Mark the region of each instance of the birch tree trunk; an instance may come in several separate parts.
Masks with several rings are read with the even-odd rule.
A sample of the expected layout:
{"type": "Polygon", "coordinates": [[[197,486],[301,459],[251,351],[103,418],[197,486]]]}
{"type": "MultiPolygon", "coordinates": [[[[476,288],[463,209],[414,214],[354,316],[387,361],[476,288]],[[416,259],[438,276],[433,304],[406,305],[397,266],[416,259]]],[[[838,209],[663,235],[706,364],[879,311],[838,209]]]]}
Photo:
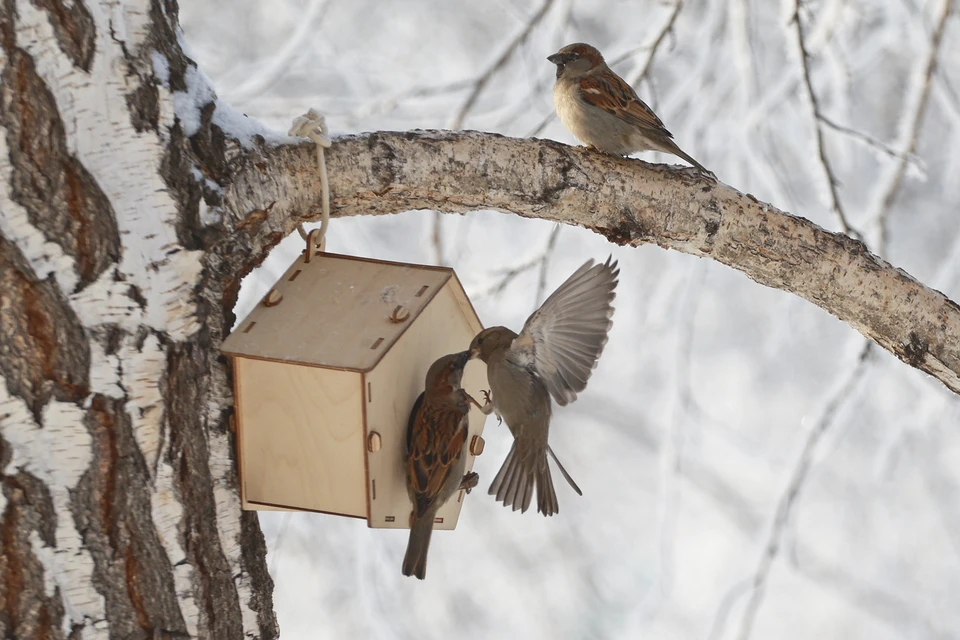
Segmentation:
{"type": "MultiPolygon", "coordinates": [[[[279,140],[221,103],[179,44],[174,1],[0,0],[0,489],[0,636],[19,638],[274,638],[277,634],[263,539],[255,515],[241,512],[237,493],[229,370],[218,349],[230,325],[240,281],[300,221],[315,218],[320,190],[310,144],[279,140]]],[[[585,226],[620,244],[655,243],[732,266],[763,284],[794,292],[837,316],[907,362],[960,391],[960,307],[870,253],[863,245],[694,174],[536,140],[513,140],[490,134],[420,132],[342,137],[328,153],[334,215],[381,214],[424,208],[456,213],[489,208],[585,226]]]]}
{"type": "Polygon", "coordinates": [[[254,514],[239,510],[229,417],[232,398],[218,348],[228,301],[207,296],[222,289],[223,275],[204,263],[211,242],[218,238],[199,219],[200,204],[213,181],[228,177],[223,140],[206,121],[189,140],[172,111],[178,95],[197,74],[177,45],[176,2],[4,1],[0,6],[0,354],[0,545],[0,636],[7,638],[274,638],[277,632],[263,538],[254,514]]]}

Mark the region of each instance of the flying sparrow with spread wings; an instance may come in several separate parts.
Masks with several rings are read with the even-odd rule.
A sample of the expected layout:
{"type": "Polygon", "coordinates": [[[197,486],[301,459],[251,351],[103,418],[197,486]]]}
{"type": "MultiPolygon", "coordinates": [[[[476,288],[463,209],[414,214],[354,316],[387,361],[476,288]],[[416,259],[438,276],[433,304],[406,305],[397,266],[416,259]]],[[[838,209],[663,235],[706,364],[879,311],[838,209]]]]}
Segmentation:
{"type": "Polygon", "coordinates": [[[460,387],[464,368],[469,359],[469,351],[442,356],[430,366],[425,381],[425,389],[416,400],[408,422],[406,472],[408,493],[413,504],[410,535],[402,569],[403,575],[424,579],[428,551],[436,513],[459,489],[470,491],[478,482],[478,475],[472,472],[464,475],[467,456],[469,403],[481,406],[460,387]]]}
{"type": "Polygon", "coordinates": [[[608,154],[621,156],[640,151],[655,150],[678,156],[695,166],[703,173],[710,174],[703,166],[679,148],[660,119],[638,96],[631,86],[609,68],[598,50],[588,44],[576,43],[564,47],[546,59],[556,65],[556,80],[554,88],[554,102],[557,114],[564,125],[578,140],[591,147],[608,154]]]}
{"type": "MultiPolygon", "coordinates": [[[[475,336],[470,347],[470,357],[478,357],[487,364],[488,381],[492,392],[492,408],[503,418],[514,437],[513,445],[488,492],[514,510],[527,511],[536,487],[538,511],[548,517],[558,512],[558,503],[547,459],[549,453],[563,476],[578,494],[582,493],[549,447],[548,436],[552,408],[550,396],[561,406],[571,403],[584,388],[607,341],[619,271],[611,256],[604,264],[596,264],[590,259],[568,278],[527,320],[519,335],[504,327],[489,327],[475,336]]],[[[483,409],[486,413],[492,409],[486,405],[483,409]]]]}

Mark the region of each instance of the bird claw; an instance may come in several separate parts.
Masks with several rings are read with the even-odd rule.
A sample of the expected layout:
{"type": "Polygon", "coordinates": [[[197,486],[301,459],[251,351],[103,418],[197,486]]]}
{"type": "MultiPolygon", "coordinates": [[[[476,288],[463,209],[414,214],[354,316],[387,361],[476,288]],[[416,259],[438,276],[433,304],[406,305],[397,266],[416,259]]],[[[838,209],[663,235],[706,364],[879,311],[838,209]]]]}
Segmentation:
{"type": "Polygon", "coordinates": [[[461,482],[459,489],[465,491],[468,495],[473,488],[477,486],[479,481],[479,474],[475,472],[470,472],[465,474],[461,482]]]}
{"type": "Polygon", "coordinates": [[[490,415],[494,410],[493,404],[491,398],[491,392],[488,390],[481,390],[486,404],[479,408],[484,415],[490,415]]]}

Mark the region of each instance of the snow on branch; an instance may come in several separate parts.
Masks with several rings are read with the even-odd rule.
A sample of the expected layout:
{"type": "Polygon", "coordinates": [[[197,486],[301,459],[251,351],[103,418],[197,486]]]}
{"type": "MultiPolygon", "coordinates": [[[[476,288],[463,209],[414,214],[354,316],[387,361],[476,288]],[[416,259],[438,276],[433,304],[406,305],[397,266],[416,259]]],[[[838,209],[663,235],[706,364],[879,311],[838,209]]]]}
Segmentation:
{"type": "MultiPolygon", "coordinates": [[[[596,231],[615,244],[637,246],[647,243],[714,260],[738,270],[760,284],[794,293],[826,310],[915,368],[929,373],[955,392],[960,392],[960,306],[875,255],[861,241],[827,231],[805,219],[787,213],[725,185],[712,182],[691,170],[602,155],[585,149],[537,139],[513,139],[494,134],[471,132],[416,131],[371,133],[336,139],[326,158],[332,196],[332,216],[379,215],[420,209],[457,213],[490,209],[575,225],[596,231]]],[[[245,234],[260,235],[263,250],[276,243],[298,223],[318,218],[320,189],[311,144],[271,146],[241,160],[232,184],[224,190],[224,223],[245,234]]]]}

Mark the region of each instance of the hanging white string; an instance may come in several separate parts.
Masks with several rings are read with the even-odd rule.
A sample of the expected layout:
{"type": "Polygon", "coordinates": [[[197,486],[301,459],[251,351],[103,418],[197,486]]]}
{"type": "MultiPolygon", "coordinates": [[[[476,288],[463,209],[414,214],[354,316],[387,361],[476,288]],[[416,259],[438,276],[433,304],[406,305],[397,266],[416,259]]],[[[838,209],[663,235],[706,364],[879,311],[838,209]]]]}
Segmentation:
{"type": "MultiPolygon", "coordinates": [[[[302,238],[309,242],[309,237],[315,237],[314,248],[318,248],[321,252],[325,250],[325,235],[328,227],[330,210],[329,199],[329,190],[324,151],[332,145],[329,135],[324,115],[312,108],[307,113],[294,119],[290,129],[287,135],[310,138],[316,145],[318,171],[320,176],[322,191],[322,211],[321,226],[318,234],[312,231],[308,238],[301,222],[297,227],[302,238]]],[[[311,252],[309,246],[308,256],[311,252]]]]}

